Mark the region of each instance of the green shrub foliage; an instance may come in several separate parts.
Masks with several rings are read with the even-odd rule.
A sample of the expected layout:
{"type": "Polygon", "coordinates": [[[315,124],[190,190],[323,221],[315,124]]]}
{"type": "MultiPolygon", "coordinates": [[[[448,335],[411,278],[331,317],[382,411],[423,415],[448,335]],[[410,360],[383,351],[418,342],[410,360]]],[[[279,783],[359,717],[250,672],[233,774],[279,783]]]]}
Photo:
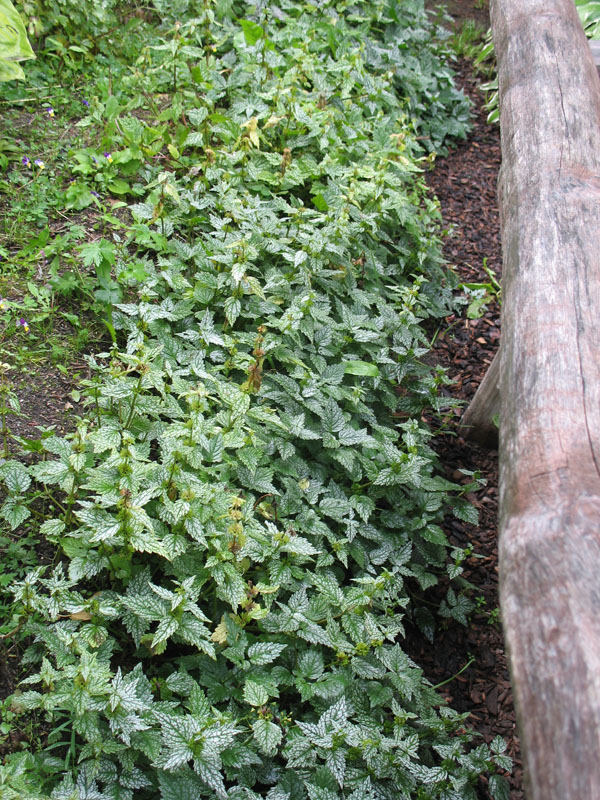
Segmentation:
{"type": "MultiPolygon", "coordinates": [[[[64,555],[57,567],[33,571],[15,590],[33,642],[25,657],[33,672],[15,701],[21,709],[40,710],[63,731],[64,745],[38,757],[55,776],[33,790],[19,786],[19,797],[51,795],[58,800],[195,800],[202,797],[236,800],[373,800],[383,798],[473,799],[479,774],[509,765],[501,744],[475,746],[460,714],[448,709],[401,647],[411,594],[435,585],[442,574],[459,575],[462,552],[450,548],[439,523],[446,513],[474,519],[461,488],[440,478],[422,413],[448,402],[439,392],[445,376],[422,362],[428,344],[420,322],[448,314],[452,291],[440,264],[437,205],[428,197],[421,174],[432,150],[466,129],[467,106],[434,51],[433,34],[419,3],[281,3],[279,7],[235,7],[228,13],[203,5],[139,58],[158,89],[173,95],[161,118],[172,123],[168,146],[141,166],[127,239],[103,275],[115,347],[92,358],[87,417],[64,439],[47,432],[38,463],[7,462],[0,468],[8,494],[0,513],[12,528],[28,519],[32,487],[56,508],[39,529],[64,555]]],[[[118,117],[122,148],[111,155],[116,165],[134,160],[152,126],[124,112],[118,117]]],[[[98,242],[84,252],[102,273],[108,243],[98,242]]],[[[24,755],[12,765],[14,785],[32,770],[24,755]]],[[[489,782],[497,797],[507,797],[505,785],[494,775],[489,782]]],[[[452,594],[457,615],[465,614],[464,597],[452,594]]]]}
{"type": "Polygon", "coordinates": [[[119,25],[116,15],[120,8],[119,0],[19,0],[20,10],[29,21],[30,33],[37,35],[60,32],[74,44],[86,45],[98,37],[104,36],[108,32],[119,25]]]}

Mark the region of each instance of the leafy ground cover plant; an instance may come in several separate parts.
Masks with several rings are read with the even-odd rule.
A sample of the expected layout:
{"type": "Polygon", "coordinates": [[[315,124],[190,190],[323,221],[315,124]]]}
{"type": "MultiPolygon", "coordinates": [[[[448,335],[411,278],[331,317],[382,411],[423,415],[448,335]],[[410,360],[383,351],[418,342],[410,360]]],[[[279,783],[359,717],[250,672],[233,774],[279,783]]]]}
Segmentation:
{"type": "MultiPolygon", "coordinates": [[[[277,8],[206,3],[192,9],[141,52],[125,84],[131,98],[150,97],[151,118],[113,97],[102,103],[104,191],[132,198],[131,221],[117,235],[82,245],[79,256],[95,270],[113,345],[90,358],[91,375],[83,384],[88,412],[65,438],[46,430],[33,463],[10,459],[0,465],[6,496],[0,515],[11,529],[31,524],[63,554],[56,568],[36,568],[15,584],[17,624],[33,639],[24,659],[32,671],[12,700],[11,713],[41,713],[53,729],[44,751],[13,757],[0,773],[8,797],[109,798],[323,800],[375,798],[476,798],[476,780],[485,771],[494,797],[507,797],[507,786],[495,771],[510,768],[501,741],[476,746],[462,716],[447,708],[400,646],[407,618],[433,636],[433,618],[409,599],[446,576],[459,580],[464,552],[451,548],[439,524],[447,513],[474,519],[464,495],[477,483],[459,487],[438,477],[423,412],[446,407],[444,374],[423,363],[428,341],[421,323],[443,317],[453,304],[452,281],[440,264],[438,207],[427,195],[421,173],[448,137],[465,134],[468,109],[438,57],[421,2],[282,4],[277,8]]],[[[74,153],[81,194],[98,175],[92,145],[74,153]]],[[[472,605],[457,584],[448,594],[443,613],[463,621],[472,605]]]]}
{"type": "Polygon", "coordinates": [[[18,12],[9,0],[0,0],[0,82],[25,78],[24,73],[18,62],[30,59],[35,57],[27,37],[25,28],[18,12]]]}

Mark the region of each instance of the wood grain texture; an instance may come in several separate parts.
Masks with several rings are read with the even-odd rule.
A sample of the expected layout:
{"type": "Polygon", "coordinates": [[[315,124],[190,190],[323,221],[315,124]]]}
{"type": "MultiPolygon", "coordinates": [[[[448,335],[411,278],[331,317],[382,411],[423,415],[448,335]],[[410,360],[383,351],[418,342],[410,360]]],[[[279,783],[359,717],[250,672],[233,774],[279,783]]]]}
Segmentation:
{"type": "Polygon", "coordinates": [[[529,800],[579,800],[600,798],[600,104],[600,81],[572,0],[491,0],[491,21],[499,69],[503,167],[501,185],[503,264],[502,346],[500,364],[500,599],[526,768],[529,800]]]}

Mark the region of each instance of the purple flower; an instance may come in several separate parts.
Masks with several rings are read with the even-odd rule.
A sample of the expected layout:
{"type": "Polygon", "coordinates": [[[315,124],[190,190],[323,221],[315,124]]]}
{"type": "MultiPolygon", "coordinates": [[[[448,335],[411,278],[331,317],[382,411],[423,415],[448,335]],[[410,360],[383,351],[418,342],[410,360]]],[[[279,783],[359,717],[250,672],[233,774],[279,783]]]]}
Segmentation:
{"type": "Polygon", "coordinates": [[[18,322],[18,325],[23,327],[25,333],[29,333],[29,326],[27,322],[24,318],[20,318],[18,322]]]}
{"type": "Polygon", "coordinates": [[[92,156],[92,160],[94,164],[98,164],[98,162],[95,156],[92,156]]]}
{"type": "Polygon", "coordinates": [[[91,190],[90,192],[92,196],[97,197],[97,198],[101,196],[95,191],[91,190]]]}
{"type": "Polygon", "coordinates": [[[43,161],[40,159],[35,159],[34,163],[40,170],[43,169],[44,169],[45,165],[43,161]]]}
{"type": "Polygon", "coordinates": [[[113,161],[112,156],[110,152],[104,152],[104,156],[110,164],[113,161]]]}
{"type": "Polygon", "coordinates": [[[83,99],[82,102],[85,107],[88,108],[90,107],[90,104],[88,100],[87,99],[83,99]]]}
{"type": "Polygon", "coordinates": [[[45,109],[47,114],[51,117],[54,117],[55,115],[54,109],[51,107],[49,107],[45,109]]]}
{"type": "Polygon", "coordinates": [[[31,163],[29,158],[27,156],[23,156],[21,160],[22,165],[28,167],[31,163]]]}

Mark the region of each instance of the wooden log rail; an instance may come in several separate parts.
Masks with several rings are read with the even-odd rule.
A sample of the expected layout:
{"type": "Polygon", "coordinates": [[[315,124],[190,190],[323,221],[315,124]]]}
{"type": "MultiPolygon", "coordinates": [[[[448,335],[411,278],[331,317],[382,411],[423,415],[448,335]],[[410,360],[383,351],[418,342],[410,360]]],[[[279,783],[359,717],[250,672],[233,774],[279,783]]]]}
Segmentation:
{"type": "Polygon", "coordinates": [[[499,187],[503,249],[502,350],[464,419],[484,438],[500,392],[500,510],[499,539],[500,601],[526,770],[527,795],[530,800],[600,800],[600,81],[572,0],[491,0],[491,23],[498,63],[503,164],[499,187]]]}

